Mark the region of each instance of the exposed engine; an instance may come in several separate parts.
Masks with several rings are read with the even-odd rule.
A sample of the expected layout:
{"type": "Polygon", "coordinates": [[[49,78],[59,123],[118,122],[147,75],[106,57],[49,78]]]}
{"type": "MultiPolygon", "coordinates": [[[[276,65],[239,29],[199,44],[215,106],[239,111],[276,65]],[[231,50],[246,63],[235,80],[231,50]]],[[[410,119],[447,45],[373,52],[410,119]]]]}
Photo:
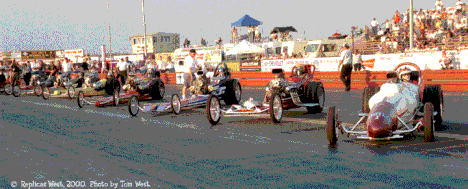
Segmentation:
{"type": "Polygon", "coordinates": [[[205,72],[200,70],[201,71],[197,71],[195,80],[192,87],[190,88],[193,94],[200,94],[198,95],[205,94],[209,94],[210,90],[209,92],[208,87],[210,82],[208,78],[206,76],[205,72]]]}

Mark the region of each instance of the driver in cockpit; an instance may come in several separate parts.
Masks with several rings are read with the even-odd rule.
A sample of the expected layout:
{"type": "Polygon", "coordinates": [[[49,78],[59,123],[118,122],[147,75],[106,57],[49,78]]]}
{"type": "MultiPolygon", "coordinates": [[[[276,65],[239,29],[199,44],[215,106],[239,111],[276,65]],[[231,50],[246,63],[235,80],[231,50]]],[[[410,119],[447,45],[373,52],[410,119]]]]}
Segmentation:
{"type": "Polygon", "coordinates": [[[418,78],[414,73],[413,75],[413,71],[412,71],[408,68],[402,68],[404,69],[400,70],[399,77],[402,82],[407,82],[415,84],[418,84],[418,78]]]}
{"type": "Polygon", "coordinates": [[[293,73],[298,77],[304,79],[308,76],[306,72],[305,74],[305,66],[302,64],[297,64],[296,67],[296,73],[293,73]]]}

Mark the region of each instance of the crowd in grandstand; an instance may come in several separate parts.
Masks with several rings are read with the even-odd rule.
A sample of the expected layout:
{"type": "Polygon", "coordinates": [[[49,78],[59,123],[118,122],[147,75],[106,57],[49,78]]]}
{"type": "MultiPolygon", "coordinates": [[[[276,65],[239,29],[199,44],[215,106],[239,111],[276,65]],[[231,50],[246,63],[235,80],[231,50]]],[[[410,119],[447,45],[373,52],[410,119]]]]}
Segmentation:
{"type": "MultiPolygon", "coordinates": [[[[461,2],[460,0],[456,3],[454,8],[446,8],[441,0],[437,0],[435,5],[435,9],[427,10],[420,9],[419,11],[415,10],[412,11],[413,17],[413,25],[414,29],[413,34],[413,51],[441,50],[446,47],[437,44],[447,44],[454,40],[456,37],[460,37],[467,33],[468,26],[466,4],[461,2]]],[[[410,51],[409,47],[410,29],[410,12],[409,7],[404,14],[396,11],[391,21],[387,19],[381,26],[375,19],[370,23],[370,28],[366,25],[363,32],[367,40],[371,40],[380,41],[380,53],[406,52],[410,51]]]]}

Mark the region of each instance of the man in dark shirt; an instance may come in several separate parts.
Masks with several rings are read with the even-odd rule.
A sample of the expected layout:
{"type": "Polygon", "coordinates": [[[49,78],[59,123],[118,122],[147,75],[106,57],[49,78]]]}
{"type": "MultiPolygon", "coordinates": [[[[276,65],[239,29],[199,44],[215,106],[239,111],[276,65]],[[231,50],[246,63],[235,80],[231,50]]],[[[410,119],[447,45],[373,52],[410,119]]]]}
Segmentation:
{"type": "Polygon", "coordinates": [[[84,71],[85,72],[89,71],[89,64],[86,62],[89,61],[85,58],[82,64],[82,67],[84,71]]]}
{"type": "Polygon", "coordinates": [[[19,86],[20,84],[20,78],[21,70],[18,64],[14,58],[11,66],[12,70],[14,73],[12,79],[12,86],[19,86]]]}

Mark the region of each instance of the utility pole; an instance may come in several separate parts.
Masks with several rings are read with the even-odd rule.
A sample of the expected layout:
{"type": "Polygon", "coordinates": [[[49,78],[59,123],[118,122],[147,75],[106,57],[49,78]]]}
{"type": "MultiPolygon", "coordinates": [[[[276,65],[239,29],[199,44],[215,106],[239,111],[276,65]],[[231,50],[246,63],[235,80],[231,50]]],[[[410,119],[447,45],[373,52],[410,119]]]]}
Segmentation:
{"type": "Polygon", "coordinates": [[[354,53],[354,31],[355,31],[357,27],[356,26],[352,26],[351,34],[352,36],[352,53],[354,53]]]}
{"type": "Polygon", "coordinates": [[[413,15],[414,17],[413,4],[413,0],[410,0],[410,13],[409,11],[410,17],[410,41],[409,39],[410,43],[410,50],[414,49],[413,48],[413,40],[414,36],[413,35],[414,31],[413,20],[414,22],[413,15]]]}
{"type": "MultiPolygon", "coordinates": [[[[109,54],[111,60],[112,58],[111,43],[111,32],[110,19],[109,21],[109,54]]],[[[110,18],[109,5],[108,1],[107,4],[107,11],[108,9],[109,18],[110,18]]]]}
{"type": "Polygon", "coordinates": [[[145,18],[144,5],[144,0],[142,0],[142,7],[143,17],[144,33],[144,60],[146,60],[147,56],[147,43],[146,28],[145,18]]]}

